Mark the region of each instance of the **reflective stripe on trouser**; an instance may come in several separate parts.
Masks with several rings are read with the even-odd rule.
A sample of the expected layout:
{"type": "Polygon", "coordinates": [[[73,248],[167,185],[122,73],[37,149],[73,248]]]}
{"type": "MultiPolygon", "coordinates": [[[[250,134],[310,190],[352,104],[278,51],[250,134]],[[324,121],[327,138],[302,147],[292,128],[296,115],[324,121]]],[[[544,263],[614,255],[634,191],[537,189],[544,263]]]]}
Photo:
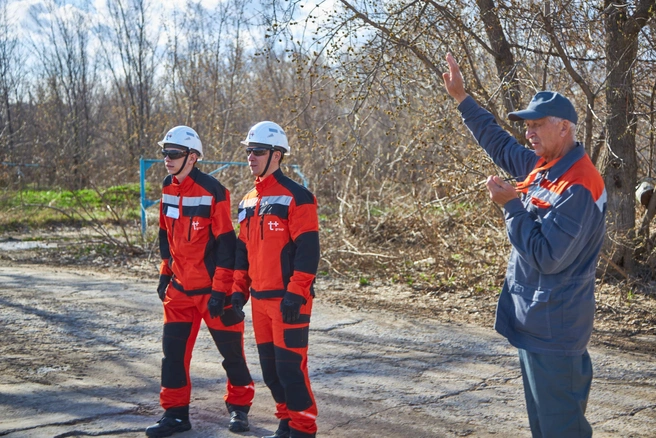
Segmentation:
{"type": "Polygon", "coordinates": [[[312,298],[301,309],[301,317],[299,323],[289,324],[283,323],[280,307],[281,297],[270,299],[252,299],[253,325],[264,381],[269,388],[276,403],[276,417],[280,419],[290,419],[289,425],[293,436],[314,436],[317,429],[316,422],[317,410],[308,375],[307,362],[309,323],[312,306],[312,298]]]}
{"type": "Polygon", "coordinates": [[[591,360],[587,351],[582,355],[570,356],[537,354],[518,349],[530,427],[533,438],[586,438],[592,436],[592,428],[585,417],[585,413],[593,374],[591,360]]]}
{"type": "Polygon", "coordinates": [[[166,410],[171,408],[190,405],[191,385],[189,369],[193,350],[202,319],[206,323],[218,349],[224,359],[223,364],[227,377],[227,394],[223,396],[227,404],[241,407],[247,412],[252,403],[254,395],[254,385],[247,366],[243,350],[243,340],[244,322],[225,327],[220,317],[210,319],[207,307],[209,295],[188,296],[169,285],[164,303],[164,318],[163,351],[160,399],[161,406],[166,410]]]}

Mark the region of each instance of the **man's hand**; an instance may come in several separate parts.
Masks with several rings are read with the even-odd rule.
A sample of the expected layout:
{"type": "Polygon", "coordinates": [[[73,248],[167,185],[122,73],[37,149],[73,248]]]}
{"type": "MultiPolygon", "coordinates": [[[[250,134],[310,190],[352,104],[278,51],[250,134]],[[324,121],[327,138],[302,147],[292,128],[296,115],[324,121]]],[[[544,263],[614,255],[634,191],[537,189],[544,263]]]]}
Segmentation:
{"type": "Polygon", "coordinates": [[[446,60],[449,66],[449,73],[443,73],[444,84],[447,92],[451,96],[460,104],[468,95],[464,88],[464,83],[462,75],[460,71],[459,66],[451,54],[452,53],[447,53],[446,60]]]}
{"type": "Polygon", "coordinates": [[[207,306],[210,316],[213,319],[224,314],[225,298],[226,294],[222,292],[212,291],[210,298],[208,301],[207,306]]]}
{"type": "Polygon", "coordinates": [[[157,288],[157,292],[160,299],[163,302],[165,298],[167,289],[172,277],[168,275],[160,274],[158,287],[157,288]]]}
{"type": "Polygon", "coordinates": [[[490,194],[490,198],[495,202],[503,206],[508,202],[518,197],[515,187],[497,176],[489,176],[486,182],[486,186],[490,194]]]}
{"type": "Polygon", "coordinates": [[[284,323],[293,323],[299,320],[300,314],[300,309],[302,305],[305,300],[300,296],[287,292],[283,298],[281,302],[280,308],[282,313],[282,319],[284,323]]]}
{"type": "Polygon", "coordinates": [[[235,314],[242,320],[245,318],[245,314],[243,310],[245,303],[245,298],[244,294],[239,292],[234,292],[231,297],[231,303],[235,314]]]}

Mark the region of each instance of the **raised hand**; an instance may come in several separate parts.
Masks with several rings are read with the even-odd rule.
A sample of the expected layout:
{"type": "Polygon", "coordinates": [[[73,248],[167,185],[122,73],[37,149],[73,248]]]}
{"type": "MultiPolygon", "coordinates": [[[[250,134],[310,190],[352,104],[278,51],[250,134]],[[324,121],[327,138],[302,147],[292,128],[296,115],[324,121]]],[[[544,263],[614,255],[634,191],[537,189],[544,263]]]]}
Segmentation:
{"type": "Polygon", "coordinates": [[[449,66],[449,72],[442,75],[443,77],[445,87],[449,95],[458,101],[458,103],[462,102],[468,95],[465,90],[463,78],[457,62],[450,52],[446,56],[446,60],[449,66]]]}

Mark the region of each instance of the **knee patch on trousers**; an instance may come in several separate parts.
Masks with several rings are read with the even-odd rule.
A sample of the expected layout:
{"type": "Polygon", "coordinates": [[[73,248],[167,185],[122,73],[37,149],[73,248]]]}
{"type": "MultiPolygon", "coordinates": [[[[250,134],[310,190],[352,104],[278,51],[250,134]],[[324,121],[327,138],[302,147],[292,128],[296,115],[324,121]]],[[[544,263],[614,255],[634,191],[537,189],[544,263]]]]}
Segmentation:
{"type": "Polygon", "coordinates": [[[276,366],[274,343],[264,343],[257,345],[264,383],[269,388],[276,403],[285,403],[285,394],[284,389],[278,377],[276,366]]]}
{"type": "Polygon", "coordinates": [[[163,342],[163,350],[164,356],[162,360],[161,386],[168,388],[180,388],[187,385],[187,380],[184,359],[188,340],[191,332],[192,324],[184,322],[185,323],[168,323],[164,325],[163,342]]]}
{"type": "Polygon", "coordinates": [[[235,332],[209,329],[213,339],[220,353],[224,359],[223,366],[226,371],[227,376],[233,386],[246,386],[253,382],[245,361],[242,346],[242,336],[241,332],[235,332]]]}
{"type": "Polygon", "coordinates": [[[296,411],[302,411],[312,406],[313,402],[306,384],[304,372],[301,369],[302,357],[301,355],[279,347],[275,347],[276,359],[276,367],[278,372],[278,376],[285,390],[287,407],[291,410],[296,411]]]}
{"type": "Polygon", "coordinates": [[[308,346],[309,338],[309,326],[291,329],[285,329],[283,333],[284,338],[285,346],[289,348],[304,348],[308,346]]]}

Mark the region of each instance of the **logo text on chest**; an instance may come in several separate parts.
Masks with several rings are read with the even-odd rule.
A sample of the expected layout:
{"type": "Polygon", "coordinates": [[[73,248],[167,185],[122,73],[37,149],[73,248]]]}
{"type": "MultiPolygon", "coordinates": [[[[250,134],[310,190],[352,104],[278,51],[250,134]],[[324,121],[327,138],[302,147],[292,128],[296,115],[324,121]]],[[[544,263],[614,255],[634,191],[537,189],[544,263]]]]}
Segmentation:
{"type": "Polygon", "coordinates": [[[268,222],[269,230],[272,231],[284,231],[284,228],[279,228],[279,224],[280,225],[277,221],[270,221],[268,222]]]}

